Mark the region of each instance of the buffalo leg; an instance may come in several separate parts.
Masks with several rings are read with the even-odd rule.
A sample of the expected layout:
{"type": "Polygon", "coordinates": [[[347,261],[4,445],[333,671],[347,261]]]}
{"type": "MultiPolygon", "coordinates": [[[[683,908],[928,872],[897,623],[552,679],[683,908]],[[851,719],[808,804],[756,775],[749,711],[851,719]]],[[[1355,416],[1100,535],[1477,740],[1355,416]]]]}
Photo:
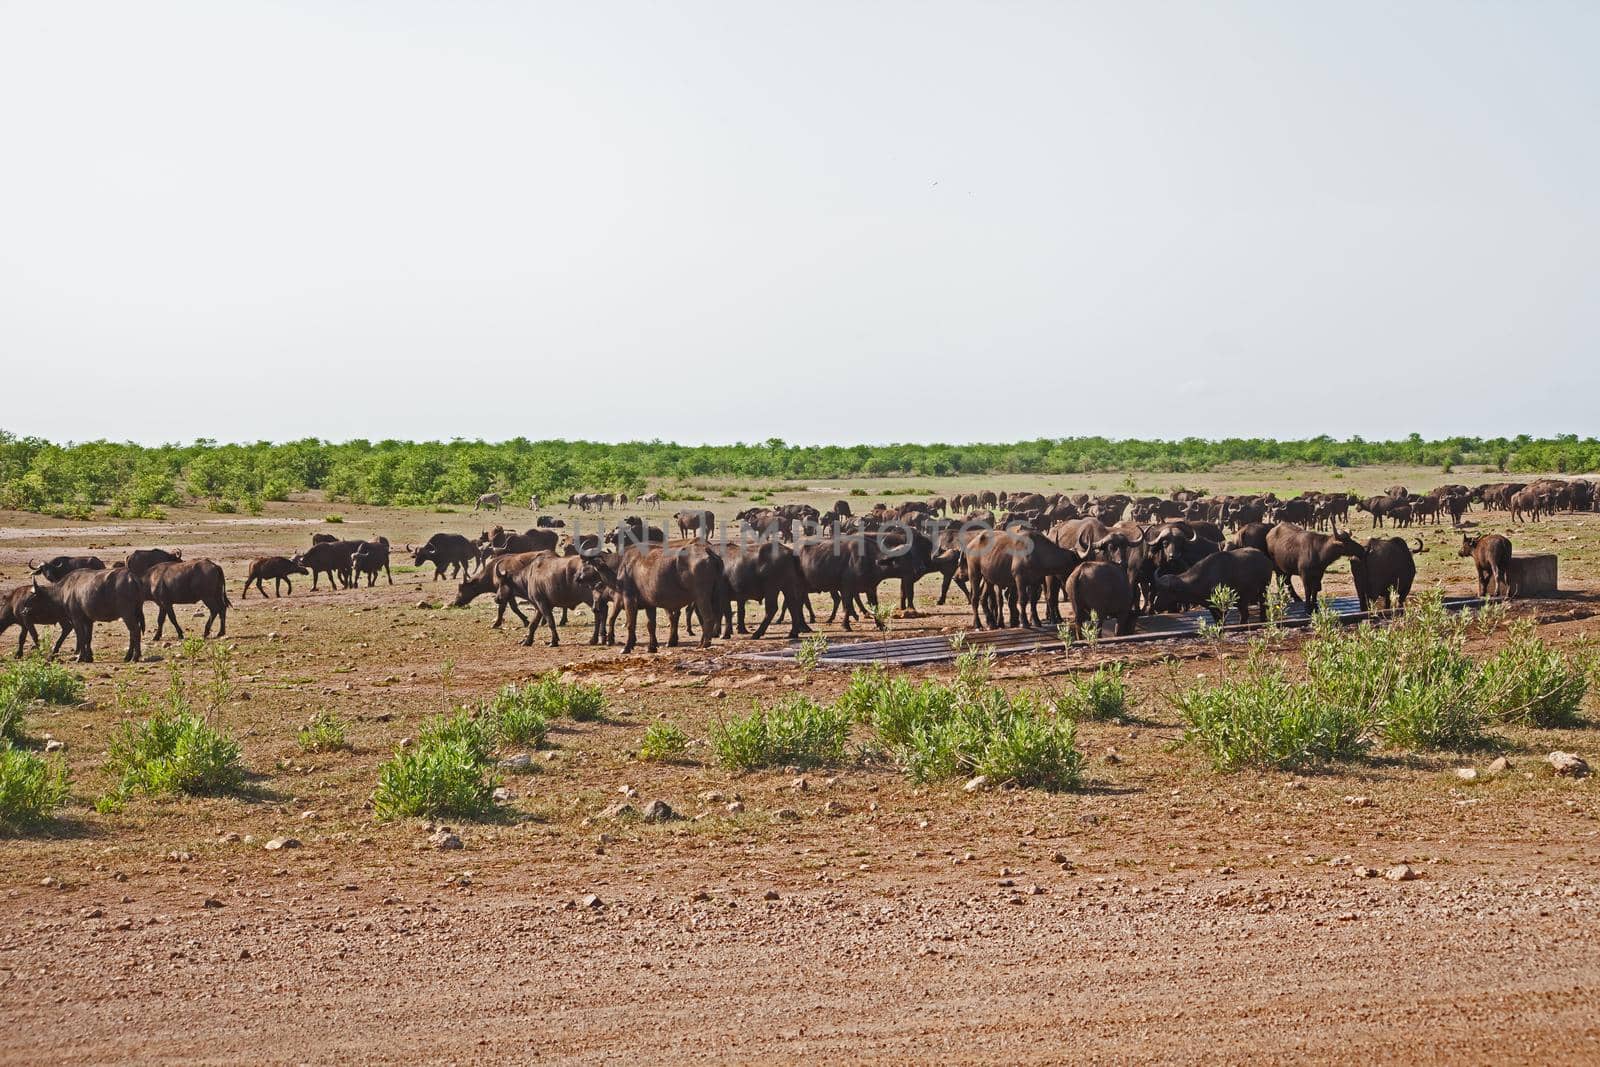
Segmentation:
{"type": "Polygon", "coordinates": [[[554,648],[559,645],[559,640],[557,624],[555,620],[555,612],[553,606],[547,598],[542,597],[534,602],[533,607],[547,619],[551,636],[550,647],[554,648]]]}
{"type": "Polygon", "coordinates": [[[648,639],[648,651],[654,653],[658,651],[659,645],[657,637],[657,626],[656,611],[654,607],[645,608],[648,639]]]}
{"type": "MultiPolygon", "coordinates": [[[[764,616],[752,636],[757,639],[763,638],[778,609],[779,598],[777,592],[769,592],[764,603],[764,616]]],[[[744,626],[744,603],[740,601],[740,618],[739,633],[743,634],[748,633],[744,626]]]]}
{"type": "Polygon", "coordinates": [[[52,660],[59,653],[70,631],[76,633],[76,628],[65,622],[61,624],[61,631],[51,653],[52,660]]]}
{"type": "MultiPolygon", "coordinates": [[[[142,611],[128,615],[123,619],[129,633],[129,645],[128,650],[124,658],[126,662],[138,662],[142,656],[141,638],[144,625],[142,611]]],[[[174,618],[174,627],[178,626],[174,618]]]]}
{"type": "Polygon", "coordinates": [[[77,640],[77,661],[85,663],[93,662],[92,643],[92,632],[93,626],[92,622],[81,622],[75,625],[75,632],[77,640]]]}
{"type": "Polygon", "coordinates": [[[680,609],[673,609],[668,612],[669,628],[668,647],[677,647],[679,643],[679,621],[680,609]]]}

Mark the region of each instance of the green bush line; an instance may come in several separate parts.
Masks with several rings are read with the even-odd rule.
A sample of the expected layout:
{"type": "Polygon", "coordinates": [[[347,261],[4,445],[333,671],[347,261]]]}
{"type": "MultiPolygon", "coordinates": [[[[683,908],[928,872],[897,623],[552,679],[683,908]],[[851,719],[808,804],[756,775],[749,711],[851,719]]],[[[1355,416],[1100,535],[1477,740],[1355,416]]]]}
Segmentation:
{"type": "Polygon", "coordinates": [[[1060,475],[1111,471],[1202,472],[1233,462],[1309,464],[1341,468],[1392,462],[1445,468],[1471,462],[1510,471],[1581,472],[1600,470],[1600,440],[1572,436],[1496,438],[1460,437],[1426,441],[1417,435],[1398,441],[1241,439],[1121,440],[1099,437],[1040,439],[1010,443],[807,446],[771,439],[762,443],[690,446],[661,442],[530,441],[522,437],[503,442],[303,441],[223,445],[209,440],[154,446],[102,441],[62,444],[0,431],[0,508],[46,511],[68,517],[86,517],[94,506],[132,517],[154,517],[189,498],[209,501],[217,509],[260,510],[263,501],[283,501],[293,492],[323,490],[329,497],[363,504],[417,506],[472,503],[480,493],[498,489],[514,503],[535,492],[547,500],[581,490],[639,491],[654,483],[692,484],[695,479],[802,479],[916,476],[938,478],[1003,474],[1060,475]]]}

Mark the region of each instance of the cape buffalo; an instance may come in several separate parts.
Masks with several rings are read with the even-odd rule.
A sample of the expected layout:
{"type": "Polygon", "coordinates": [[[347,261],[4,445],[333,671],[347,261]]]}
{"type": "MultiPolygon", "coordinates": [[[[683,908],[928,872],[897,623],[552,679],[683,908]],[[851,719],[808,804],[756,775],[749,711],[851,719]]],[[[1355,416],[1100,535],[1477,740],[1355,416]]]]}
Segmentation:
{"type": "Polygon", "coordinates": [[[352,562],[354,554],[365,542],[351,540],[317,543],[295,559],[308,568],[313,578],[313,592],[318,588],[319,575],[325,573],[329,576],[330,587],[336,590],[342,585],[347,589],[353,585],[352,562]]]}
{"type": "Polygon", "coordinates": [[[170,552],[158,548],[132,551],[125,561],[125,565],[130,572],[136,575],[141,575],[157,564],[182,561],[182,550],[170,552]]]}
{"type": "Polygon", "coordinates": [[[155,564],[142,575],[147,599],[157,604],[158,612],[155,639],[160,641],[164,620],[170,620],[178,638],[183,639],[183,631],[172,608],[174,604],[203,603],[209,613],[204,626],[204,637],[210,637],[213,622],[219,622],[218,638],[225,636],[227,608],[232,604],[226,594],[224,574],[220,566],[208,559],[191,561],[176,561],[155,564]]]}
{"type": "MultiPolygon", "coordinates": [[[[93,662],[92,641],[94,623],[121,620],[129,632],[129,645],[124,661],[133,662],[140,660],[144,621],[142,608],[146,590],[140,579],[124,567],[107,570],[75,570],[54,583],[40,583],[36,577],[18,612],[28,618],[38,618],[51,611],[65,618],[77,641],[77,661],[93,662]]],[[[68,631],[65,627],[51,654],[58,653],[68,631]]]]}
{"type": "Polygon", "coordinates": [[[637,612],[645,610],[650,652],[657,651],[656,608],[670,612],[669,647],[677,644],[678,613],[687,607],[697,610],[702,622],[700,647],[707,648],[720,629],[721,618],[717,606],[717,594],[723,579],[723,561],[703,543],[670,548],[651,546],[632,549],[622,554],[614,566],[596,557],[589,560],[606,584],[615,590],[628,617],[628,636],[623,651],[628,653],[636,646],[637,612]]]}
{"type": "MultiPolygon", "coordinates": [[[[1399,609],[1403,611],[1416,575],[1415,554],[1425,551],[1422,540],[1417,537],[1415,550],[1402,537],[1368,539],[1365,558],[1352,558],[1351,569],[1362,611],[1368,611],[1381,597],[1385,613],[1397,607],[1391,600],[1391,591],[1399,609]]],[[[1426,499],[1413,496],[1413,500],[1426,499]]]]}
{"type": "Polygon", "coordinates": [[[746,635],[745,602],[758,599],[764,605],[764,615],[752,636],[761,639],[780,610],[780,597],[790,616],[789,638],[794,641],[812,628],[805,622],[801,602],[806,598],[807,589],[799,561],[794,551],[782,543],[770,541],[758,544],[730,544],[716,549],[724,564],[724,587],[718,598],[723,602],[724,621],[731,638],[737,613],[737,632],[746,635]]]}
{"type": "Polygon", "coordinates": [[[1095,619],[1096,634],[1106,621],[1115,621],[1117,636],[1131,634],[1134,628],[1132,589],[1122,568],[1114,564],[1086,561],[1074,569],[1064,582],[1064,595],[1072,609],[1075,628],[1080,632],[1095,619]]]}
{"type": "Polygon", "coordinates": [[[104,570],[106,565],[98,556],[63,556],[54,557],[39,565],[29,562],[30,573],[42,577],[49,582],[58,582],[67,574],[77,570],[104,570]]]}
{"type": "Polygon", "coordinates": [[[1301,599],[1295,591],[1292,579],[1296,576],[1300,577],[1305,588],[1304,602],[1309,610],[1315,610],[1325,572],[1337,559],[1345,557],[1358,558],[1364,555],[1365,550],[1346,530],[1329,536],[1286,523],[1273,526],[1266,538],[1266,552],[1279,573],[1284,576],[1291,598],[1301,599]]]}
{"type": "Polygon", "coordinates": [[[1258,621],[1265,622],[1266,593],[1274,577],[1274,565],[1266,554],[1256,548],[1240,548],[1209,555],[1180,574],[1160,574],[1154,580],[1156,607],[1161,610],[1171,607],[1204,606],[1210,611],[1215,621],[1223,622],[1222,614],[1209,602],[1217,587],[1226,587],[1235,591],[1240,624],[1249,622],[1249,605],[1258,604],[1258,621]]]}
{"type": "Polygon", "coordinates": [[[367,576],[369,589],[374,585],[379,571],[383,571],[388,579],[388,584],[393,585],[392,574],[390,570],[390,544],[386,536],[380,536],[375,539],[361,543],[351,556],[352,575],[354,584],[359,585],[361,575],[367,576]]]}
{"type": "Polygon", "coordinates": [[[25,611],[23,605],[32,589],[31,585],[25,584],[14,588],[0,596],[0,635],[13,624],[19,627],[17,654],[18,659],[24,654],[25,641],[31,637],[35,648],[40,644],[36,626],[55,624],[61,626],[61,641],[69,633],[69,627],[66,616],[50,601],[41,599],[33,601],[29,609],[25,611]]]}
{"type": "Polygon", "coordinates": [[[476,553],[472,542],[464,535],[449,533],[435,533],[425,544],[414,549],[408,544],[406,550],[412,552],[414,565],[420,567],[426,562],[433,562],[435,569],[434,581],[446,577],[446,571],[450,569],[452,578],[471,572],[476,553]]]}
{"type": "Polygon", "coordinates": [[[1512,544],[1509,539],[1497,534],[1463,535],[1463,543],[1458,555],[1462,557],[1470,557],[1474,562],[1478,577],[1480,597],[1488,598],[1491,594],[1491,587],[1497,591],[1494,595],[1513,596],[1508,577],[1512,555],[1512,544]]]}
{"type": "Polygon", "coordinates": [[[249,589],[254,582],[262,597],[266,596],[263,579],[273,579],[275,584],[275,596],[282,596],[282,588],[286,585],[292,596],[292,575],[310,573],[304,564],[296,560],[281,556],[255,557],[251,560],[240,599],[247,599],[249,589]]]}

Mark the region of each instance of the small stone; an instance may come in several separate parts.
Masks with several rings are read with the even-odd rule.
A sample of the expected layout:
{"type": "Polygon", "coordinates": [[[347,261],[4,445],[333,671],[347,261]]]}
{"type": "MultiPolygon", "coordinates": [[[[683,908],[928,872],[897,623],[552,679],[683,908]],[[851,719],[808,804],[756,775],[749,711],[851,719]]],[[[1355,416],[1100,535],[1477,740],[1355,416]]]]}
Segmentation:
{"type": "Polygon", "coordinates": [[[1366,878],[1375,878],[1379,876],[1380,872],[1375,868],[1368,866],[1359,866],[1354,868],[1353,872],[1357,877],[1366,878]]]}
{"type": "Polygon", "coordinates": [[[1231,866],[1224,866],[1218,869],[1218,873],[1222,875],[1231,875],[1236,873],[1235,869],[1231,866]]]}
{"type": "Polygon", "coordinates": [[[48,753],[65,750],[66,744],[58,739],[49,739],[44,746],[44,751],[48,753]]]}
{"type": "Polygon", "coordinates": [[[1041,895],[1045,892],[1044,888],[1036,884],[1030,884],[1027,889],[1027,893],[1034,896],[1041,895]]]}
{"type": "Polygon", "coordinates": [[[1511,768],[1511,764],[1506,757],[1502,756],[1492,761],[1486,768],[1486,772],[1491,775],[1497,775],[1505,773],[1511,768]]]}
{"type": "Polygon", "coordinates": [[[218,909],[224,906],[222,901],[215,897],[205,897],[202,902],[202,907],[206,909],[218,909]]]}
{"type": "Polygon", "coordinates": [[[1466,781],[1474,781],[1478,778],[1478,773],[1476,769],[1471,767],[1458,767],[1453,770],[1455,775],[1459,780],[1466,781]]]}
{"type": "Polygon", "coordinates": [[[427,600],[423,599],[418,601],[415,606],[418,610],[430,610],[435,606],[427,600]]]}
{"type": "Polygon", "coordinates": [[[727,804],[726,809],[727,813],[735,815],[744,812],[745,808],[744,804],[739,801],[734,801],[727,804]]]}
{"type": "Polygon", "coordinates": [[[503,770],[514,773],[523,773],[530,769],[532,761],[531,756],[526,753],[518,753],[498,761],[498,767],[503,770]]]}
{"type": "Polygon", "coordinates": [[[1346,795],[1342,800],[1347,806],[1361,808],[1374,806],[1371,797],[1360,795],[1346,795]]]}
{"type": "Polygon", "coordinates": [[[284,849],[295,849],[301,847],[301,841],[292,837],[275,837],[266,842],[265,847],[266,850],[274,851],[284,849]]]}
{"type": "Polygon", "coordinates": [[[726,800],[724,794],[716,790],[708,790],[699,794],[699,799],[704,802],[710,804],[717,804],[722,803],[726,800]]]}
{"type": "Polygon", "coordinates": [[[763,899],[767,901],[775,901],[780,899],[780,895],[777,890],[769,889],[763,894],[763,899]]]}
{"type": "Polygon", "coordinates": [[[456,834],[445,829],[441,829],[433,833],[428,839],[428,844],[438,850],[458,850],[463,848],[462,839],[456,834]]]}
{"type": "Polygon", "coordinates": [[[772,814],[772,821],[777,822],[794,822],[799,821],[801,817],[799,813],[791,808],[780,808],[772,814]]]}
{"type": "Polygon", "coordinates": [[[511,791],[505,787],[498,787],[493,790],[492,799],[498,803],[506,803],[512,799],[511,791]]]}
{"type": "Polygon", "coordinates": [[[582,897],[580,901],[581,906],[590,909],[600,909],[604,904],[598,895],[591,893],[582,897]]]}
{"type": "Polygon", "coordinates": [[[639,816],[639,809],[632,804],[625,801],[620,801],[604,809],[601,813],[602,817],[613,819],[620,819],[633,818],[639,816]]]}
{"type": "Polygon", "coordinates": [[[978,775],[968,780],[963,787],[964,791],[969,792],[974,792],[979,791],[985,788],[989,785],[989,779],[983,775],[978,775]]]}
{"type": "Polygon", "coordinates": [[[1571,777],[1585,777],[1589,772],[1589,767],[1585,760],[1575,754],[1558,751],[1553,751],[1547,756],[1547,761],[1552,767],[1557,775],[1571,777]]]}
{"type": "Polygon", "coordinates": [[[1097,813],[1086,813],[1078,816],[1077,822],[1081,825],[1093,827],[1099,825],[1101,818],[1097,813]]]}
{"type": "Polygon", "coordinates": [[[97,907],[91,907],[83,910],[80,914],[83,919],[97,919],[102,917],[104,913],[102,909],[97,907]]]}
{"type": "Polygon", "coordinates": [[[218,844],[228,844],[239,843],[242,837],[236,832],[229,831],[221,835],[218,839],[218,844]]]}
{"type": "Polygon", "coordinates": [[[1385,878],[1391,881],[1409,881],[1418,878],[1418,872],[1408,864],[1398,864],[1387,869],[1384,873],[1385,878]]]}
{"type": "Polygon", "coordinates": [[[645,821],[654,823],[670,821],[677,818],[677,814],[668,803],[660,799],[653,799],[645,805],[642,813],[645,821]]]}
{"type": "Polygon", "coordinates": [[[1122,758],[1115,748],[1109,748],[1104,755],[1104,761],[1108,764],[1121,764],[1122,758]]]}
{"type": "Polygon", "coordinates": [[[699,889],[692,892],[689,896],[690,902],[705,902],[710,900],[711,896],[709,892],[703,889],[699,889]]]}
{"type": "Polygon", "coordinates": [[[821,807],[820,812],[823,816],[837,818],[848,814],[849,810],[847,806],[838,800],[830,799],[821,807]]]}
{"type": "Polygon", "coordinates": [[[308,810],[301,813],[299,817],[302,820],[313,820],[318,818],[318,813],[313,810],[308,810]]]}
{"type": "Polygon", "coordinates": [[[808,790],[809,786],[807,779],[804,777],[797,777],[791,783],[791,790],[798,792],[804,792],[808,790]]]}
{"type": "Polygon", "coordinates": [[[1304,790],[1308,788],[1307,784],[1303,779],[1296,777],[1284,783],[1284,788],[1291,790],[1304,790]]]}

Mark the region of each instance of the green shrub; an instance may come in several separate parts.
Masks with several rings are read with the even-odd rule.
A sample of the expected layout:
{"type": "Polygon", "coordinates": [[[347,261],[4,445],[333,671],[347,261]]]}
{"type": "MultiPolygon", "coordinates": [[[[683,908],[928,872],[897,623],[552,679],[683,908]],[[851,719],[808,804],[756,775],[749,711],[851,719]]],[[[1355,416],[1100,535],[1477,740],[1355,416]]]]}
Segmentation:
{"type": "Polygon", "coordinates": [[[757,707],[750,716],[733,718],[713,725],[709,738],[714,758],[722,766],[742,770],[791,764],[805,766],[836,763],[842,760],[851,724],[849,716],[841,710],[822,706],[803,696],[794,696],[770,708],[757,707]]]}
{"type": "Polygon", "coordinates": [[[450,715],[436,717],[424,723],[419,732],[417,744],[418,748],[462,746],[478,764],[489,763],[496,745],[493,724],[488,717],[480,716],[465,708],[460,708],[450,715]]]}
{"type": "Polygon", "coordinates": [[[1577,662],[1535,636],[1532,622],[1524,620],[1513,627],[1508,643],[1498,654],[1483,665],[1483,685],[1489,705],[1489,715],[1498,721],[1523,723],[1539,727],[1570,727],[1580,722],[1579,711],[1588,691],[1593,662],[1587,650],[1580,652],[1577,662]]]}
{"type": "Polygon", "coordinates": [[[517,691],[518,699],[539,710],[549,719],[564,717],[581,722],[596,721],[602,718],[607,705],[603,692],[596,686],[562,682],[558,672],[553,670],[542,675],[533,682],[517,691]]]}
{"type": "Polygon", "coordinates": [[[348,747],[345,723],[333,712],[322,712],[316,716],[297,732],[296,738],[300,748],[307,753],[337,751],[348,747]]]}
{"type": "Polygon", "coordinates": [[[1120,661],[1099,667],[1091,675],[1070,678],[1068,689],[1057,697],[1056,710],[1065,717],[1077,721],[1092,720],[1099,721],[1120,718],[1127,713],[1127,696],[1124,666],[1120,661]]]}
{"type": "Polygon", "coordinates": [[[537,747],[544,743],[549,730],[548,702],[544,700],[538,687],[521,687],[506,685],[485,705],[484,713],[489,720],[494,739],[501,745],[537,747]]]}
{"type": "Polygon", "coordinates": [[[244,781],[238,742],[200,715],[184,707],[163,708],[143,722],[126,722],[113,734],[105,767],[116,782],[114,793],[120,799],[138,791],[153,795],[172,793],[212,795],[234,790],[244,781]]]}
{"type": "Polygon", "coordinates": [[[1055,791],[1075,789],[1081,784],[1083,757],[1076,746],[1075,725],[1072,720],[1048,713],[1026,698],[1016,698],[989,720],[983,745],[976,758],[974,769],[992,782],[1055,791]]]}
{"type": "Polygon", "coordinates": [[[1385,627],[1368,622],[1354,628],[1343,628],[1331,614],[1320,610],[1314,622],[1315,636],[1305,649],[1308,680],[1317,700],[1366,719],[1388,746],[1409,749],[1460,748],[1480,743],[1487,709],[1478,668],[1465,653],[1467,621],[1445,609],[1437,591],[1412,599],[1405,616],[1385,627]]]}
{"type": "Polygon", "coordinates": [[[0,671],[0,689],[10,689],[23,702],[37,700],[59,705],[82,703],[85,686],[82,677],[75,672],[51,660],[42,651],[36,650],[32,654],[0,671]]]}
{"type": "Polygon", "coordinates": [[[494,809],[493,793],[499,781],[466,732],[437,731],[424,736],[416,745],[399,751],[380,766],[378,784],[372,799],[375,816],[382,821],[403,817],[479,817],[494,809]]]}
{"type": "Polygon", "coordinates": [[[64,762],[58,759],[47,759],[0,739],[0,830],[12,831],[48,818],[65,803],[68,792],[68,777],[64,762]]]}
{"type": "Polygon", "coordinates": [[[813,634],[801,639],[795,654],[796,663],[799,668],[807,672],[814,670],[829,647],[826,636],[822,634],[813,634]]]}
{"type": "Polygon", "coordinates": [[[342,515],[334,513],[332,514],[325,515],[323,522],[331,524],[339,524],[344,522],[344,519],[342,515]]]}
{"type": "Polygon", "coordinates": [[[681,758],[687,749],[689,741],[688,735],[675,724],[657,722],[650,725],[646,730],[639,749],[639,758],[648,761],[671,761],[681,758]]]}
{"type": "Polygon", "coordinates": [[[1368,719],[1359,711],[1322,702],[1309,686],[1290,681],[1279,668],[1268,666],[1254,654],[1243,675],[1217,684],[1200,683],[1178,694],[1174,701],[1185,724],[1184,742],[1202,749],[1217,769],[1227,771],[1243,768],[1294,768],[1360,757],[1369,745],[1368,719]]]}

